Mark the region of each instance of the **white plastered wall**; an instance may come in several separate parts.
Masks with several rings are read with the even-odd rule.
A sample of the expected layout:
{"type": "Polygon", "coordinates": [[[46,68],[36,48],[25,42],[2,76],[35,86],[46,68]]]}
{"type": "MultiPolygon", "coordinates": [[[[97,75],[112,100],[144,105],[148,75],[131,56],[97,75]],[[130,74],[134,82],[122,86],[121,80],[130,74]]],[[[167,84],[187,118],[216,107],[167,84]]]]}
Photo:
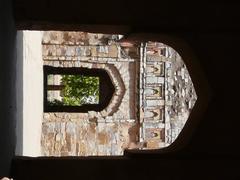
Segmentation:
{"type": "Polygon", "coordinates": [[[18,72],[18,68],[22,68],[17,66],[17,88],[22,88],[22,91],[18,91],[23,93],[17,94],[17,104],[23,106],[19,110],[18,115],[23,116],[18,118],[19,120],[17,123],[16,131],[17,139],[16,151],[16,155],[31,156],[41,156],[41,131],[43,112],[43,72],[42,49],[41,43],[42,39],[42,32],[38,31],[19,31],[17,35],[17,39],[22,45],[21,50],[24,52],[20,52],[17,49],[17,54],[18,64],[21,64],[23,68],[21,73],[18,72]]]}

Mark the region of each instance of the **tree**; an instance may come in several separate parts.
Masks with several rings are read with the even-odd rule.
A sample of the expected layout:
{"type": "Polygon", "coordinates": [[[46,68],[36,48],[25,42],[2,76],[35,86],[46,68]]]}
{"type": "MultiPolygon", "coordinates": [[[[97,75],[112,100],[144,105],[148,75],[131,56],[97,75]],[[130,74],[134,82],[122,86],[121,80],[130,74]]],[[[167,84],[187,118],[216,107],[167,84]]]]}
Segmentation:
{"type": "Polygon", "coordinates": [[[62,101],[64,105],[73,106],[79,106],[83,104],[94,104],[98,103],[99,99],[99,79],[98,77],[94,77],[81,75],[63,75],[62,78],[62,83],[64,86],[61,93],[63,97],[63,101],[62,101]]]}

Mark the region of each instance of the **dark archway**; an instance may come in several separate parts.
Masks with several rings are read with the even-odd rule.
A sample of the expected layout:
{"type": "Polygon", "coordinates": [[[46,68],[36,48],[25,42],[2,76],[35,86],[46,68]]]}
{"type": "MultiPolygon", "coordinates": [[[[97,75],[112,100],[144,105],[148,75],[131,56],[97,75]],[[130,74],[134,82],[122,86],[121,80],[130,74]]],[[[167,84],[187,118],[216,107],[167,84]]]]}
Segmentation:
{"type": "MultiPolygon", "coordinates": [[[[167,1],[159,3],[152,1],[145,3],[137,3],[133,1],[126,3],[120,3],[116,6],[116,2],[100,1],[93,6],[89,1],[80,1],[70,2],[67,9],[65,3],[58,3],[54,1],[41,1],[17,0],[15,4],[16,23],[20,29],[41,29],[41,23],[47,24],[52,22],[53,26],[49,25],[47,29],[55,29],[56,24],[77,23],[82,27],[82,24],[115,24],[132,25],[132,33],[139,32],[153,32],[160,33],[165,32],[178,34],[188,42],[199,58],[210,84],[213,89],[214,97],[204,117],[198,127],[198,130],[187,147],[175,156],[168,156],[166,155],[161,158],[150,160],[148,155],[144,156],[141,160],[131,159],[131,161],[122,160],[102,160],[97,163],[91,160],[75,159],[75,161],[70,158],[69,162],[60,163],[54,159],[48,159],[44,162],[44,158],[30,160],[18,158],[17,174],[16,178],[21,179],[57,179],[82,178],[95,179],[100,178],[111,179],[118,174],[117,178],[122,179],[160,179],[207,179],[208,176],[214,179],[237,179],[239,175],[236,161],[239,162],[239,147],[236,143],[239,138],[239,122],[236,117],[238,117],[238,107],[230,105],[236,103],[237,98],[229,98],[229,94],[235,92],[233,87],[223,86],[223,79],[218,76],[224,74],[231,78],[230,82],[238,82],[237,70],[239,66],[237,64],[238,54],[239,42],[239,18],[238,3],[231,3],[225,2],[201,4],[183,3],[174,4],[167,1]],[[144,162],[145,163],[154,165],[143,166],[144,162]],[[81,163],[83,164],[71,164],[71,162],[81,163]],[[79,12],[79,7],[83,7],[79,12]],[[116,11],[115,7],[119,7],[116,11]],[[135,171],[133,167],[137,167],[135,171]],[[106,171],[109,167],[110,171],[106,171]]],[[[10,91],[6,87],[4,91],[10,91]]],[[[4,118],[7,122],[10,118],[4,118]]],[[[7,66],[2,66],[5,70],[7,66]]],[[[194,116],[198,118],[198,113],[194,116]]],[[[4,60],[5,63],[10,61],[4,60]]]]}

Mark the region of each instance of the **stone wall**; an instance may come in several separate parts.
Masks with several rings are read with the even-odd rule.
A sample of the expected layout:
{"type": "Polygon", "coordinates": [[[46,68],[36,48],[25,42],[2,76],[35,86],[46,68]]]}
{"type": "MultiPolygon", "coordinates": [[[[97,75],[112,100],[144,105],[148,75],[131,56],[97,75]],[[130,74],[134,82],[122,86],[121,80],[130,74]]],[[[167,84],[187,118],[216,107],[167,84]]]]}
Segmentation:
{"type": "Polygon", "coordinates": [[[170,47],[164,44],[156,42],[150,42],[146,43],[142,43],[142,52],[140,70],[141,68],[140,81],[140,120],[141,126],[140,137],[140,141],[146,143],[143,148],[152,149],[166,147],[175,141],[185,124],[196,101],[197,97],[192,81],[184,62],[178,53],[170,47]]]}
{"type": "Polygon", "coordinates": [[[183,128],[197,99],[197,95],[194,88],[191,78],[188,72],[187,68],[179,54],[171,49],[174,58],[171,58],[171,61],[166,62],[166,79],[165,83],[166,95],[165,93],[166,103],[165,115],[166,121],[166,144],[170,144],[175,141],[175,140],[183,128]]]}
{"type": "Polygon", "coordinates": [[[140,148],[147,149],[156,149],[160,148],[165,147],[165,90],[164,86],[165,80],[165,65],[166,57],[164,51],[165,45],[159,47],[157,43],[148,43],[142,43],[141,48],[142,52],[140,62],[140,68],[141,72],[140,77],[140,102],[139,106],[140,110],[140,121],[141,125],[140,132],[140,141],[145,145],[140,148]]]}
{"type": "Polygon", "coordinates": [[[197,98],[192,82],[186,67],[179,54],[172,48],[164,44],[156,42],[150,42],[138,44],[132,44],[128,42],[118,42],[120,36],[116,35],[112,35],[94,34],[82,32],[53,32],[45,32],[42,43],[44,65],[59,67],[79,67],[104,69],[109,75],[115,88],[114,94],[108,106],[100,112],[88,111],[88,113],[44,113],[42,132],[42,155],[67,156],[112,155],[122,155],[125,148],[156,149],[165,147],[173,143],[183,128],[187,120],[197,98]]]}
{"type": "MultiPolygon", "coordinates": [[[[126,48],[122,49],[120,45],[114,41],[118,38],[114,35],[100,35],[78,32],[45,32],[42,43],[43,49],[43,57],[44,65],[59,67],[80,67],[106,69],[115,87],[115,92],[108,106],[100,112],[89,111],[88,113],[44,113],[42,128],[42,154],[45,156],[67,156],[110,155],[122,155],[125,148],[131,148],[132,144],[136,144],[138,137],[138,132],[135,130],[137,125],[136,116],[137,111],[136,100],[138,96],[136,93],[137,75],[137,64],[134,59],[128,56],[128,52],[125,52],[126,48]]],[[[136,53],[135,57],[139,56],[136,53]]]]}
{"type": "Polygon", "coordinates": [[[44,120],[42,126],[42,151],[44,156],[77,156],[100,155],[119,155],[123,154],[123,150],[129,147],[130,143],[130,136],[128,130],[134,126],[135,122],[128,121],[102,122],[98,122],[97,119],[92,118],[88,113],[44,113],[44,120]]]}

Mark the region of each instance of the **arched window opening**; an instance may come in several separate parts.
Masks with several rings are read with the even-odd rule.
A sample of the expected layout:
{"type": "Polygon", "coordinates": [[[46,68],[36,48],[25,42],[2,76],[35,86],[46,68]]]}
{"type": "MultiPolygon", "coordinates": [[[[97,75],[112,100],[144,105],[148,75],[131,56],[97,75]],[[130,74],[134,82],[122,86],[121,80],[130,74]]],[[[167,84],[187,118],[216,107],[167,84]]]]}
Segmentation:
{"type": "Polygon", "coordinates": [[[101,69],[77,68],[61,68],[48,66],[44,66],[44,92],[44,112],[83,112],[94,111],[98,112],[102,110],[107,107],[114,93],[115,89],[108,74],[105,70],[101,69]]]}

